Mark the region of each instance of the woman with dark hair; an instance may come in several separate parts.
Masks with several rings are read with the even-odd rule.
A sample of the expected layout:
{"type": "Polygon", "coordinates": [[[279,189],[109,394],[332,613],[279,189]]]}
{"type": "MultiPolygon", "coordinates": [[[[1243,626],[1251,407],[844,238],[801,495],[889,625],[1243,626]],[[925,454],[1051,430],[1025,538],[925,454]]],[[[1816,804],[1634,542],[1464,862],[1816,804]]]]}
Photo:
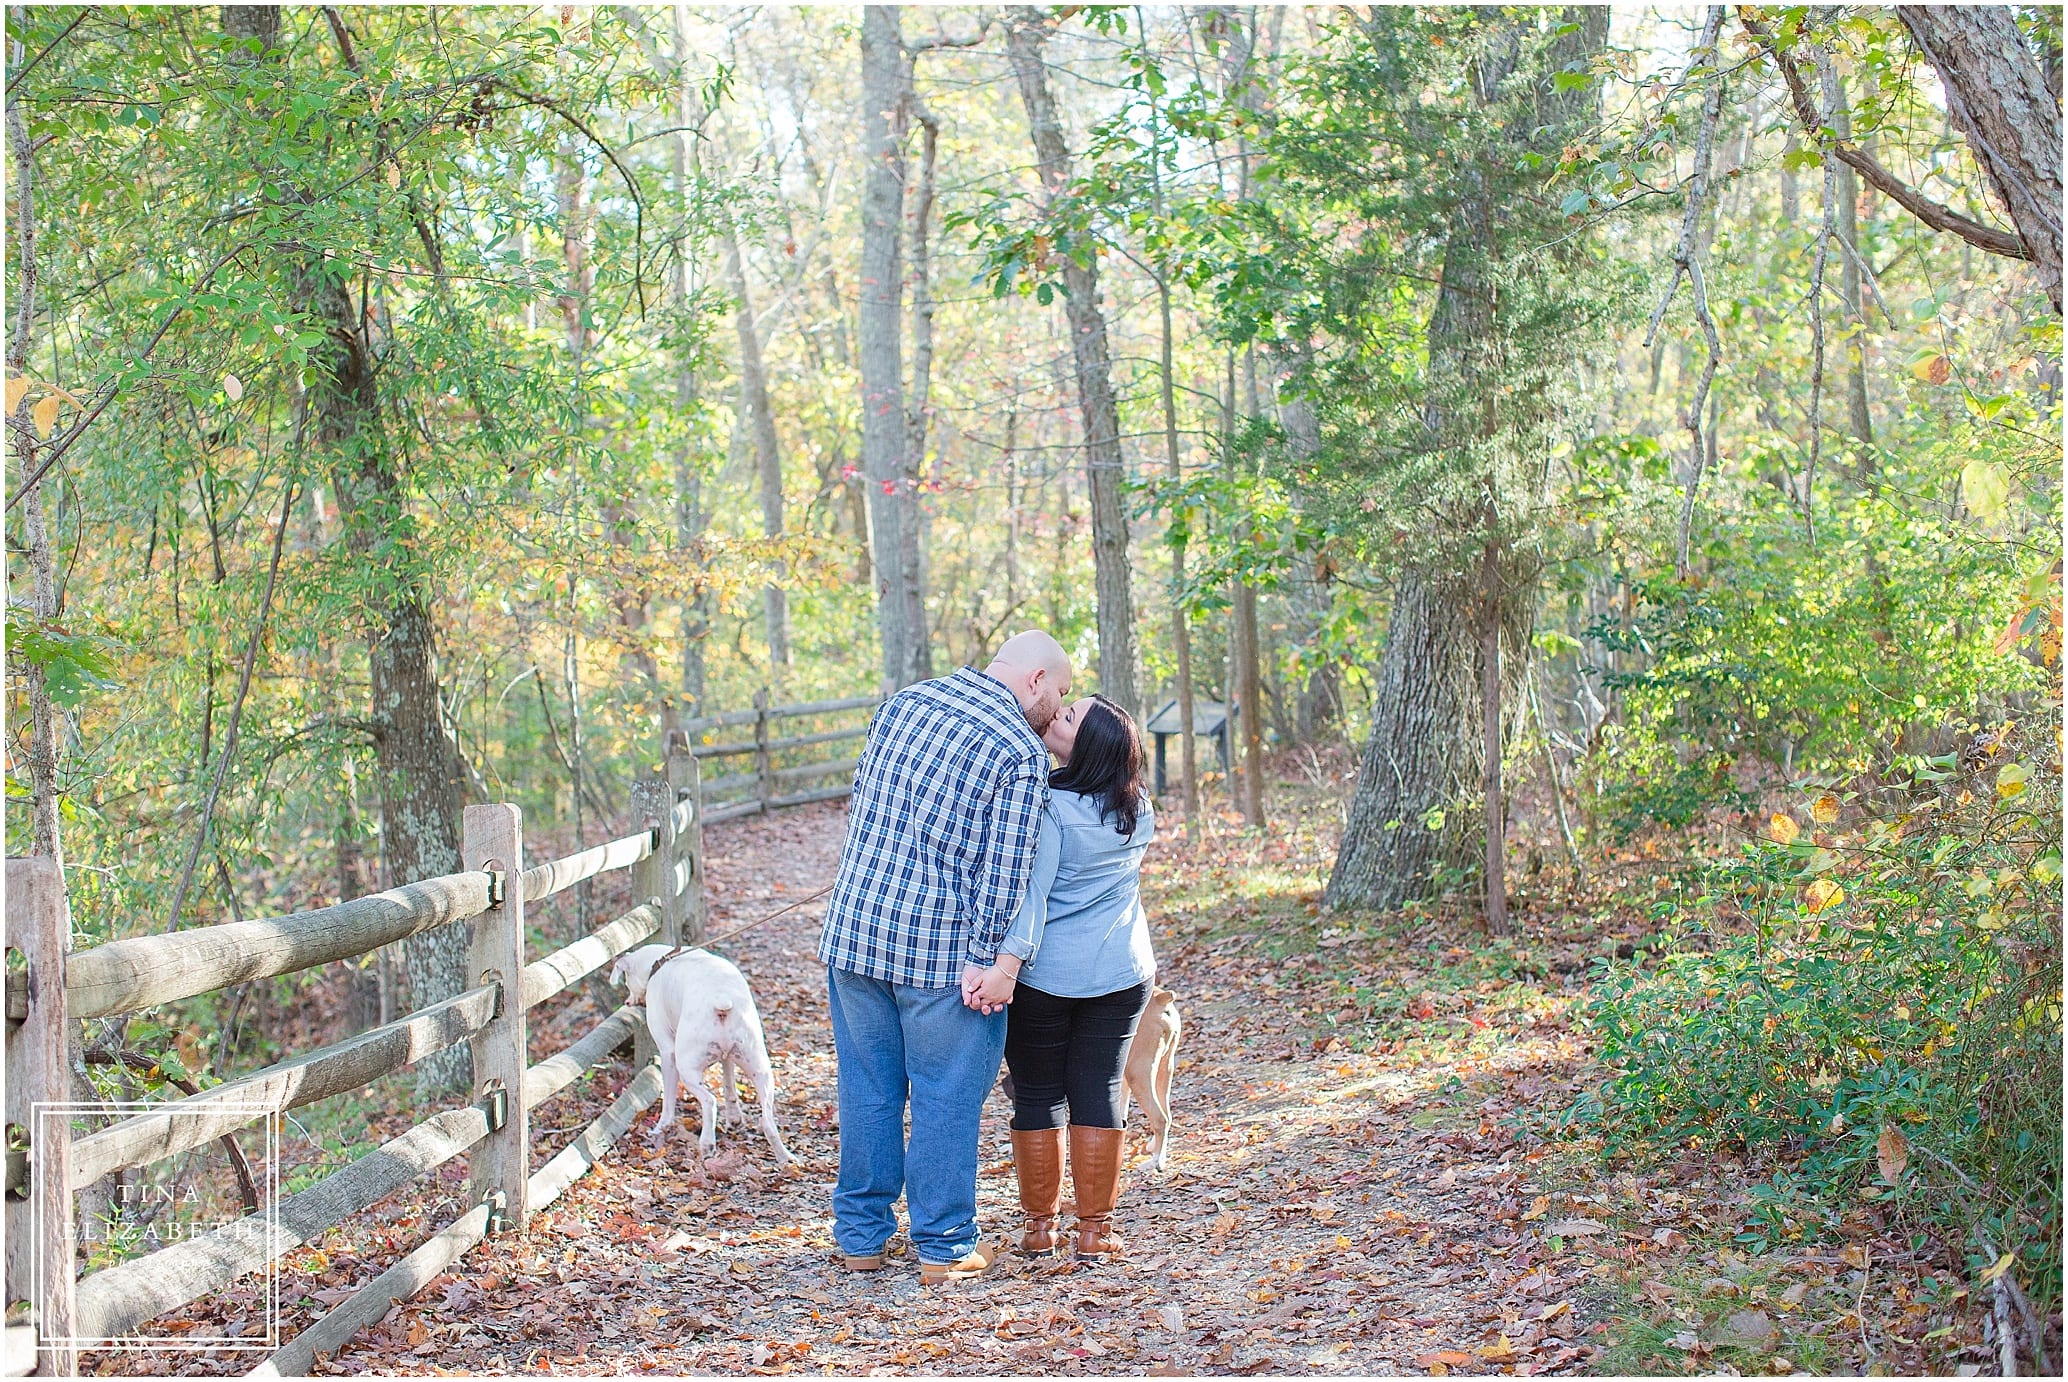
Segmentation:
{"type": "Polygon", "coordinates": [[[966,995],[973,1004],[1010,1003],[1005,1055],[1014,1088],[1012,1137],[1025,1223],[1020,1248],[1031,1256],[1055,1253],[1066,1142],[1076,1205],[1077,1256],[1094,1261],[1125,1250],[1111,1223],[1125,1146],[1123,1061],[1152,992],[1156,966],[1139,892],[1139,870],[1155,824],[1143,777],[1146,761],[1138,728],[1123,709],[1100,695],[1070,705],[1041,737],[1064,765],[1052,773],[1029,894],[1000,948],[996,962],[966,995]]]}

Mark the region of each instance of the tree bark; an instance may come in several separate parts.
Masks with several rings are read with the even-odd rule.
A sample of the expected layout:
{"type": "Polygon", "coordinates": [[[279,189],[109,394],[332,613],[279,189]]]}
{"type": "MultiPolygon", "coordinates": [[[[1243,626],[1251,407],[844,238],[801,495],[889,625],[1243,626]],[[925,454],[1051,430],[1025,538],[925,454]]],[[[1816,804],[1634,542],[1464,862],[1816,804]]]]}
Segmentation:
{"type": "MultiPolygon", "coordinates": [[[[735,221],[727,214],[724,260],[736,303],[735,320],[740,353],[743,403],[754,446],[764,536],[774,540],[784,533],[783,473],[779,439],[769,393],[760,337],[735,221]]],[[[785,588],[772,581],[763,588],[764,629],[776,681],[792,664],[789,617],[785,588]]]]}
{"type": "MultiPolygon", "coordinates": [[[[10,376],[26,377],[35,317],[38,266],[35,246],[34,151],[27,134],[19,91],[10,91],[6,109],[8,135],[16,168],[15,199],[11,214],[18,236],[14,293],[15,322],[7,344],[6,361],[10,376]]],[[[50,697],[44,668],[32,662],[26,667],[31,723],[28,762],[31,790],[32,852],[63,864],[60,818],[58,710],[50,697]]],[[[22,497],[23,528],[32,570],[32,614],[40,621],[54,620],[57,610],[54,552],[50,542],[44,478],[39,472],[29,396],[25,391],[16,408],[11,449],[19,460],[19,476],[32,477],[32,492],[22,497]]]]}
{"type": "Polygon", "coordinates": [[[1483,558],[1480,666],[1483,723],[1484,865],[1485,901],[1489,931],[1496,936],[1510,934],[1505,881],[1505,822],[1502,777],[1502,701],[1501,648],[1503,627],[1498,535],[1496,506],[1490,497],[1488,504],[1488,529],[1483,558]]]}
{"type": "Polygon", "coordinates": [[[862,456],[867,492],[885,690],[898,688],[924,678],[914,670],[925,663],[923,595],[917,563],[917,498],[909,484],[903,382],[902,259],[906,61],[896,6],[865,5],[861,32],[864,173],[858,326],[862,413],[862,456]]]}
{"type": "MultiPolygon", "coordinates": [[[[922,127],[921,173],[911,208],[911,321],[913,348],[911,384],[906,403],[905,483],[913,497],[913,521],[906,534],[907,549],[902,557],[918,575],[918,586],[922,593],[927,587],[927,510],[917,497],[924,492],[924,466],[930,419],[935,307],[930,280],[930,222],[935,198],[939,121],[920,103],[912,87],[914,62],[909,61],[905,72],[907,109],[922,127]]],[[[915,637],[911,674],[915,680],[933,675],[930,639],[923,600],[913,610],[915,637]]]]}
{"type": "MultiPolygon", "coordinates": [[[[460,761],[443,721],[432,616],[422,574],[398,572],[386,608],[368,631],[371,696],[370,714],[381,817],[381,868],[384,888],[453,872],[459,868],[460,761]]],[[[294,266],[297,297],[325,337],[309,354],[311,383],[302,396],[302,430],[319,452],[326,453],[350,552],[371,566],[381,537],[408,523],[406,480],[383,435],[375,362],[337,265],[309,254],[294,266]]],[[[455,995],[465,986],[466,928],[442,928],[403,942],[402,964],[412,1006],[421,1007],[455,995]]],[[[268,6],[223,7],[222,23],[230,37],[261,39],[274,62],[287,61],[277,45],[280,10],[268,6]]],[[[426,1091],[448,1087],[464,1075],[464,1053],[453,1051],[422,1064],[420,1082],[426,1091]]]]}
{"type": "MultiPolygon", "coordinates": [[[[1295,554],[1293,578],[1286,593],[1294,638],[1304,647],[1313,645],[1328,617],[1331,600],[1330,577],[1326,562],[1312,551],[1295,554]]],[[[1318,661],[1295,691],[1295,737],[1302,743],[1316,743],[1341,716],[1340,670],[1332,658],[1318,661]]],[[[1296,396],[1279,404],[1279,416],[1295,463],[1311,462],[1321,447],[1319,423],[1310,400],[1296,396]]]]}
{"type": "Polygon", "coordinates": [[[1999,196],[2057,314],[2062,308],[2062,137],[2060,105],[2041,66],[2025,42],[2010,6],[1897,6],[1897,14],[1940,77],[1946,93],[1948,109],[1999,196]]]}
{"type": "MultiPolygon", "coordinates": [[[[687,6],[678,2],[670,7],[677,138],[670,142],[671,186],[676,205],[678,233],[685,243],[669,280],[671,307],[678,315],[689,313],[693,290],[694,259],[688,248],[698,170],[697,96],[689,62],[691,55],[687,6]]],[[[702,482],[696,464],[691,423],[700,404],[694,346],[678,347],[673,363],[676,434],[672,450],[675,490],[676,543],[684,559],[701,569],[702,557],[695,551],[709,518],[702,505],[702,482]]],[[[711,626],[711,599],[701,581],[683,605],[681,690],[690,714],[705,713],[706,673],[703,645],[711,626]]]]}
{"type": "MultiPolygon", "coordinates": [[[[1201,832],[1196,736],[1194,732],[1196,705],[1189,621],[1184,595],[1189,519],[1181,506],[1171,519],[1175,531],[1171,534],[1172,634],[1176,668],[1176,696],[1180,730],[1181,793],[1188,840],[1197,843],[1201,832]]],[[[1160,389],[1165,431],[1167,473],[1173,484],[1183,482],[1174,387],[1172,310],[1167,265],[1157,279],[1160,320],[1160,389]]]]}
{"type": "MultiPolygon", "coordinates": [[[[1093,533],[1100,691],[1138,717],[1137,658],[1128,552],[1129,534],[1122,498],[1126,477],[1111,370],[1107,327],[1100,303],[1096,244],[1066,248],[1062,265],[1079,400],[1085,435],[1093,533]]],[[[1028,118],[1046,208],[1065,192],[1070,174],[1068,149],[1047,80],[1045,63],[1046,21],[1040,10],[1017,5],[1008,22],[1008,51],[1028,118]]]]}
{"type": "MultiPolygon", "coordinates": [[[[1256,591],[1250,580],[1238,575],[1232,592],[1231,639],[1233,698],[1239,708],[1238,728],[1240,763],[1238,799],[1246,824],[1258,830],[1264,826],[1262,767],[1262,732],[1264,717],[1256,591]]],[[[1235,453],[1236,394],[1235,357],[1232,349],[1227,352],[1226,394],[1223,409],[1223,465],[1232,480],[1238,467],[1248,470],[1235,453]]],[[[1247,515],[1238,513],[1233,524],[1233,540],[1238,550],[1246,551],[1254,538],[1247,515]]],[[[1253,359],[1249,369],[1248,414],[1254,416],[1257,404],[1253,359]]]]}
{"type": "MultiPolygon", "coordinates": [[[[1476,576],[1455,563],[1410,564],[1398,576],[1372,711],[1373,727],[1325,900],[1332,907],[1392,908],[1429,891],[1440,867],[1463,868],[1471,858],[1471,833],[1463,828],[1464,807],[1479,796],[1487,819],[1482,841],[1490,905],[1505,843],[1498,789],[1503,705],[1519,695],[1519,651],[1501,672],[1500,639],[1513,651],[1525,648],[1535,609],[1537,569],[1534,559],[1509,547],[1499,536],[1496,475],[1486,474],[1480,501],[1456,525],[1486,524],[1476,576]]],[[[1497,365],[1497,323],[1485,280],[1491,256],[1498,252],[1489,150],[1471,150],[1446,240],[1440,289],[1430,316],[1424,422],[1432,436],[1450,440],[1483,433],[1492,421],[1479,406],[1488,393],[1480,382],[1497,365]]],[[[1594,116],[1589,97],[1545,94],[1526,127],[1506,132],[1503,143],[1557,143],[1594,116]]],[[[1606,45],[1607,11],[1591,7],[1565,10],[1575,22],[1548,54],[1551,67],[1567,71],[1606,45]]],[[[1490,104],[1520,57],[1519,31],[1496,35],[1469,74],[1481,104],[1490,104]]]]}

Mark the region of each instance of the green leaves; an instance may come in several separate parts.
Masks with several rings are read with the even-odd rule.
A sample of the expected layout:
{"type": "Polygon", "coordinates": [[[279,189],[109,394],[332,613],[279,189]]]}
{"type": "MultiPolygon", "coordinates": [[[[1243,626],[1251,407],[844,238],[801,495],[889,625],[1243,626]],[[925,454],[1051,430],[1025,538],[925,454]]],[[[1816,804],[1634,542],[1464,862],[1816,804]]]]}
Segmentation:
{"type": "Polygon", "coordinates": [[[52,701],[67,709],[77,709],[92,694],[119,688],[113,677],[114,659],[119,647],[112,640],[94,635],[73,633],[56,623],[39,620],[23,606],[9,605],[5,627],[5,645],[10,662],[39,668],[52,701]]]}

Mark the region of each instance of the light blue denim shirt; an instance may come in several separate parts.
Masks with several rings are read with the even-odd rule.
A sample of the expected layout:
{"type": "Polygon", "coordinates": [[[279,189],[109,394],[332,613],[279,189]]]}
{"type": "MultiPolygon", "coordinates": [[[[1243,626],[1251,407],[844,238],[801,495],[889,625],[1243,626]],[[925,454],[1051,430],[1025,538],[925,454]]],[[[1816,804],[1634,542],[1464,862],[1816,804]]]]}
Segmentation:
{"type": "Polygon", "coordinates": [[[1121,837],[1112,818],[1103,815],[1097,798],[1057,788],[1041,816],[1033,879],[1000,949],[1024,960],[1019,981],[1056,997],[1097,997],[1154,979],[1156,968],[1146,917],[1139,897],[1139,869],[1154,832],[1153,812],[1144,800],[1133,835],[1121,837]]]}

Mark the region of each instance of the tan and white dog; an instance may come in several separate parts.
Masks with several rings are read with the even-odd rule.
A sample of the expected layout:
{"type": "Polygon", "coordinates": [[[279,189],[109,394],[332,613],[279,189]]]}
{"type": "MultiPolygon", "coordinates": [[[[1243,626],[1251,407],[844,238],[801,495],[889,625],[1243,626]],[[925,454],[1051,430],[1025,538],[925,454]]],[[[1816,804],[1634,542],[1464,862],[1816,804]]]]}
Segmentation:
{"type": "Polygon", "coordinates": [[[781,1140],[775,1119],[775,1083],[758,1012],[744,975],[730,962],[704,949],[676,950],[655,943],[621,955],[610,970],[610,982],[625,979],[628,1003],[645,1005],[647,1025],[656,1045],[663,1085],[663,1104],[657,1125],[649,1135],[650,1145],[661,1145],[675,1126],[678,1083],[686,1085],[699,1102],[702,1120],[698,1151],[709,1158],[716,1143],[717,1102],[704,1077],[712,1064],[722,1062],[724,1099],[731,1124],[744,1127],[746,1119],[738,1097],[736,1067],[752,1081],[759,1097],[762,1130],[779,1163],[787,1168],[797,1161],[781,1140]]]}
{"type": "Polygon", "coordinates": [[[1183,1026],[1173,991],[1159,987],[1154,989],[1124,1059],[1124,1081],[1127,1094],[1142,1105],[1152,1138],[1151,1165],[1158,1172],[1166,1169],[1171,1118],[1170,1093],[1183,1026]]]}

